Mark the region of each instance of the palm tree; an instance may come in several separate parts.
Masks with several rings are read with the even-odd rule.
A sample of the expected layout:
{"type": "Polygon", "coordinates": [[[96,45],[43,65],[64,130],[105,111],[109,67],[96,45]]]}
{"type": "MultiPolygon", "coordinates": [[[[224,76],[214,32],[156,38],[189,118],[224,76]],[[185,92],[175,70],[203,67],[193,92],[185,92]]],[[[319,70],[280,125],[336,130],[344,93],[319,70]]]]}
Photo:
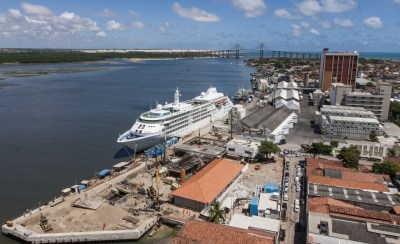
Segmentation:
{"type": "Polygon", "coordinates": [[[209,215],[208,222],[217,223],[217,224],[221,223],[221,221],[225,220],[226,216],[224,209],[221,208],[221,204],[217,201],[215,202],[214,202],[209,212],[209,215]]]}

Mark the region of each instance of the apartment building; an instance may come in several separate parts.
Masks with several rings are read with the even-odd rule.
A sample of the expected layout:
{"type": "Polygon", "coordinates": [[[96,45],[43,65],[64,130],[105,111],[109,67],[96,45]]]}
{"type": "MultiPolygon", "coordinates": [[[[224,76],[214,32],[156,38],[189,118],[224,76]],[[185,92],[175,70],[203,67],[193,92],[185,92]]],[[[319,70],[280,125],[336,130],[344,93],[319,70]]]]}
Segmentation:
{"type": "Polygon", "coordinates": [[[321,108],[320,112],[316,112],[316,124],[319,125],[322,134],[330,137],[334,137],[352,139],[369,139],[371,131],[375,131],[377,136],[382,134],[382,127],[379,122],[375,115],[371,111],[367,111],[361,107],[355,107],[337,106],[329,105],[321,108]]]}
{"type": "Polygon", "coordinates": [[[357,68],[359,56],[358,52],[329,52],[329,48],[325,48],[321,54],[320,67],[320,75],[319,82],[321,90],[326,91],[330,89],[331,83],[340,83],[351,86],[353,91],[355,88],[355,82],[357,75],[357,68]]]}
{"type": "Polygon", "coordinates": [[[347,106],[358,107],[362,107],[368,110],[373,112],[376,116],[376,117],[382,121],[387,121],[389,112],[391,93],[392,95],[392,85],[387,83],[381,82],[377,84],[375,93],[363,92],[352,92],[344,94],[344,104],[347,106]]]}

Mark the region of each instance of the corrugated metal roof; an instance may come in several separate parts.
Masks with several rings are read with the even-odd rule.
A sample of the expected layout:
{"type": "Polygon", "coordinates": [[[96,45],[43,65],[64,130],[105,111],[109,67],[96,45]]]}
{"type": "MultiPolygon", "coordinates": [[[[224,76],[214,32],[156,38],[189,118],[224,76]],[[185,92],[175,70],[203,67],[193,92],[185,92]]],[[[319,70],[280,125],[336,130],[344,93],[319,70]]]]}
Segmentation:
{"type": "Polygon", "coordinates": [[[267,128],[271,131],[274,131],[293,111],[286,107],[277,108],[273,108],[269,106],[266,107],[262,108],[261,108],[244,118],[241,122],[248,127],[253,128],[257,128],[262,127],[267,128]]]}

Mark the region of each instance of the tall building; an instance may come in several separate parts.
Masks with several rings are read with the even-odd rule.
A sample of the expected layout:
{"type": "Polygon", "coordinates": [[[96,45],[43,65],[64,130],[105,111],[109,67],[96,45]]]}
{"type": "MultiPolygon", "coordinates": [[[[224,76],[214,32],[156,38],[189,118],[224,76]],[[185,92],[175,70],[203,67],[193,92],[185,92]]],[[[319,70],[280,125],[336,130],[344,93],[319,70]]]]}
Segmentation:
{"type": "Polygon", "coordinates": [[[329,52],[329,48],[325,48],[321,54],[320,69],[320,76],[319,80],[320,86],[322,91],[326,91],[330,89],[331,83],[340,83],[351,86],[354,91],[355,86],[355,82],[357,75],[357,69],[359,54],[356,52],[329,52]]]}
{"type": "Polygon", "coordinates": [[[373,112],[376,116],[376,117],[382,121],[387,121],[389,112],[391,93],[392,95],[392,85],[384,82],[379,82],[376,87],[375,93],[365,92],[352,92],[344,94],[344,105],[347,106],[358,107],[362,107],[368,110],[373,112]]]}

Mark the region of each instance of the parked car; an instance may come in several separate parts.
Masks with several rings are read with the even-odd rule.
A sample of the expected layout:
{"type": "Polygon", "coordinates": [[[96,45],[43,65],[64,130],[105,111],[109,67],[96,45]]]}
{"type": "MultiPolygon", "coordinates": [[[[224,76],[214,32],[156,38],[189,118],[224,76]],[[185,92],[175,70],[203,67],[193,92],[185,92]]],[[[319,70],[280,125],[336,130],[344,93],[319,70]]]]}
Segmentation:
{"type": "Polygon", "coordinates": [[[288,187],[284,187],[284,192],[287,193],[288,191],[288,187]]]}
{"type": "Polygon", "coordinates": [[[285,229],[281,229],[279,235],[280,241],[284,241],[285,239],[286,233],[285,229]]]}
{"type": "Polygon", "coordinates": [[[288,195],[286,192],[283,196],[283,200],[286,201],[288,201],[288,195]]]}
{"type": "Polygon", "coordinates": [[[299,205],[295,205],[294,207],[294,211],[298,213],[299,211],[300,213],[300,206],[299,205]]]}
{"type": "Polygon", "coordinates": [[[301,231],[301,223],[297,222],[295,225],[295,231],[301,231]]]}
{"type": "Polygon", "coordinates": [[[285,181],[284,186],[287,187],[289,186],[289,182],[287,181],[285,181]]]}
{"type": "Polygon", "coordinates": [[[300,181],[300,177],[298,176],[296,176],[295,179],[296,182],[299,182],[300,181]]]}
{"type": "Polygon", "coordinates": [[[277,201],[279,200],[279,194],[278,193],[276,194],[273,193],[270,197],[270,200],[277,201]]]}
{"type": "Polygon", "coordinates": [[[296,192],[300,192],[301,188],[300,189],[300,184],[297,188],[296,186],[296,192]]]}

